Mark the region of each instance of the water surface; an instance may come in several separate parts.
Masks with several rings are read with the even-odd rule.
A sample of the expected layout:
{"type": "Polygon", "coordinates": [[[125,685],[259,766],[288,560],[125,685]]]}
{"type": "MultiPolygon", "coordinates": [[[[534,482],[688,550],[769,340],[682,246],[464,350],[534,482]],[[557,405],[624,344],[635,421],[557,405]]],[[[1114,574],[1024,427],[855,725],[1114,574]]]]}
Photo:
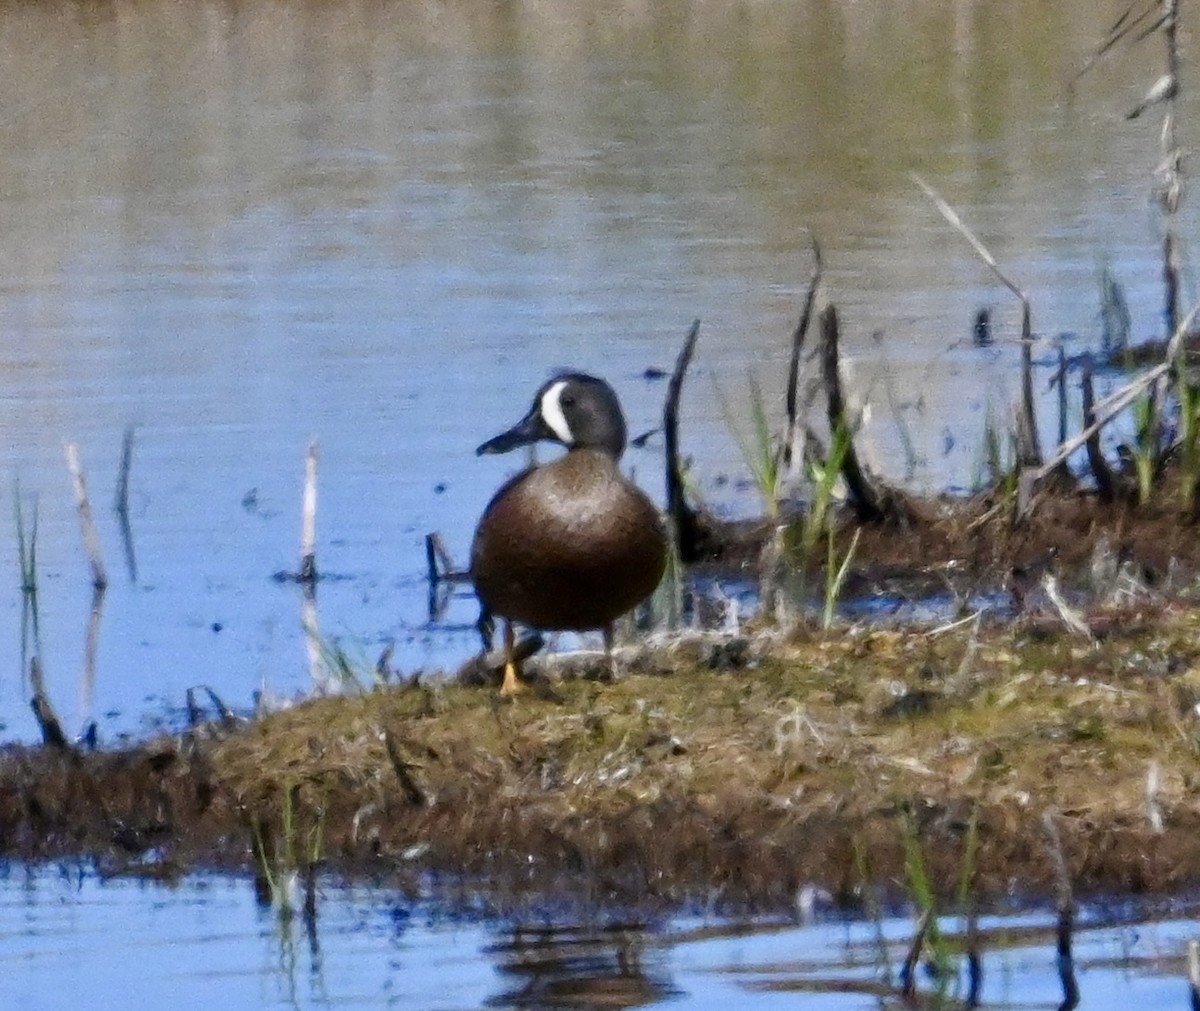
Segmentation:
{"type": "MultiPolygon", "coordinates": [[[[104,881],[85,868],[7,868],[0,876],[0,1003],[33,1011],[76,1005],[81,993],[95,1007],[250,1008],[606,1008],[629,1007],[803,1009],[835,1011],[905,1006],[896,995],[899,968],[912,938],[913,919],[899,916],[866,922],[819,909],[808,923],[777,917],[746,919],[693,914],[649,921],[597,912],[582,922],[539,913],[497,915],[481,895],[473,905],[426,888],[416,895],[321,882],[314,920],[281,919],[276,909],[259,905],[249,881],[192,877],[170,886],[120,879],[104,881]]],[[[1194,906],[1178,903],[1164,907],[1089,906],[1082,909],[1074,946],[1081,1007],[1098,1010],[1187,1007],[1186,948],[1200,930],[1194,906]]],[[[982,1007],[1027,1011],[1056,1006],[1063,997],[1053,950],[1053,915],[1033,912],[983,917],[982,1007]]],[[[965,995],[965,968],[948,992],[965,995]]],[[[929,994],[936,986],[922,973],[919,989],[929,994]]],[[[961,929],[960,921],[946,917],[943,931],[961,929]]]]}
{"type": "MultiPolygon", "coordinates": [[[[103,740],[179,711],[187,686],[206,682],[239,707],[259,688],[288,697],[312,687],[297,592],[269,577],[297,565],[303,452],[314,436],[321,448],[318,556],[320,634],[368,665],[392,641],[398,668],[454,666],[475,649],[473,602],[463,594],[430,623],[424,581],[423,535],[437,529],[461,561],[480,509],[519,459],[475,459],[473,447],[517,418],[548,371],[565,365],[604,373],[618,388],[635,434],[657,426],[665,387],[643,372],[670,366],[690,320],[703,318],[702,338],[684,404],[684,438],[701,491],[727,512],[758,508],[726,414],[745,425],[748,375],[756,375],[778,413],[789,336],[811,268],[810,236],[821,239],[827,266],[823,294],[843,311],[848,375],[873,407],[868,456],[885,475],[917,489],[967,488],[978,471],[985,415],[1006,419],[1015,389],[1016,306],[908,178],[918,169],[950,199],[1032,298],[1038,331],[1095,342],[1102,261],[1124,284],[1138,335],[1158,333],[1157,218],[1148,200],[1159,123],[1121,118],[1159,70],[1152,44],[1118,54],[1070,92],[1067,83],[1121,8],[1120,3],[670,3],[259,2],[43,3],[0,5],[0,53],[8,86],[0,126],[0,399],[7,436],[0,444],[0,499],[37,511],[40,637],[49,692],[72,730],[98,718],[103,740]],[[113,580],[101,614],[94,684],[81,683],[91,591],[62,454],[66,440],[79,443],[113,580]],[[137,575],[126,572],[111,503],[123,431],[136,425],[130,509],[137,575]],[[980,305],[993,307],[998,346],[972,349],[969,322],[980,305]]],[[[0,561],[0,719],[9,738],[34,734],[22,672],[17,552],[12,536],[0,561]]],[[[661,496],[660,443],[626,458],[642,484],[661,496]]],[[[1196,106],[1185,83],[1184,142],[1196,106]]]]}

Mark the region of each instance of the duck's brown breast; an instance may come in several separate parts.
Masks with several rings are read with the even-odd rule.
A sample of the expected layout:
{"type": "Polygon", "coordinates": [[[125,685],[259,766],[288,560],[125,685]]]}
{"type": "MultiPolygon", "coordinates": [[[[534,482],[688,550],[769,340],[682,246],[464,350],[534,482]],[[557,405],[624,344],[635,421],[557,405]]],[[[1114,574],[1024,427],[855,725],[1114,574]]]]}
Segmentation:
{"type": "Polygon", "coordinates": [[[477,529],[470,568],[479,598],[492,613],[543,629],[585,630],[603,627],[653,593],[665,568],[666,538],[657,510],[641,490],[623,476],[611,458],[599,451],[575,450],[555,462],[523,472],[504,485],[489,504],[477,529]]]}

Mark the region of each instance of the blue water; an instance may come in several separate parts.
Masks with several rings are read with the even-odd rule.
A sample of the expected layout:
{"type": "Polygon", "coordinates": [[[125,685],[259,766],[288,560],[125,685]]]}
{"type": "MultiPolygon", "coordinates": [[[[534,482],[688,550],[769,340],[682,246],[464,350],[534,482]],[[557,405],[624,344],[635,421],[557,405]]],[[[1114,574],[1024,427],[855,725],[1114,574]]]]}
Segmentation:
{"type": "MultiPolygon", "coordinates": [[[[693,318],[704,322],[683,405],[683,440],[698,491],[719,510],[746,515],[759,509],[733,429],[748,432],[751,376],[779,419],[790,335],[820,238],[827,266],[821,294],[843,312],[845,381],[871,410],[860,448],[877,471],[916,490],[969,489],[980,467],[984,419],[1006,420],[1016,389],[1016,304],[926,201],[907,174],[916,168],[944,193],[1032,298],[1041,361],[1066,331],[1073,351],[1095,340],[1101,262],[1123,283],[1138,337],[1158,335],[1160,224],[1148,200],[1160,122],[1121,118],[1160,71],[1150,44],[1112,57],[1068,95],[1066,86],[1121,4],[826,4],[811,2],[570,4],[265,0],[76,4],[47,0],[0,6],[5,95],[0,141],[0,517],[18,507],[37,528],[38,642],[24,625],[15,523],[0,523],[0,742],[35,738],[26,665],[37,651],[50,697],[71,734],[96,720],[102,744],[180,724],[187,688],[204,683],[239,710],[257,695],[302,697],[329,674],[319,650],[314,670],[297,587],[271,578],[298,565],[301,485],[308,442],[319,442],[318,636],[367,671],[389,643],[398,670],[453,668],[476,649],[474,602],[462,588],[431,618],[424,572],[424,534],[437,530],[460,562],[488,496],[521,459],[474,457],[473,447],[516,420],[549,370],[565,365],[601,373],[618,387],[633,434],[658,426],[665,386],[644,372],[669,367],[693,318]],[[78,442],[110,578],[98,622],[62,447],[78,442]],[[126,565],[113,499],[123,435],[135,426],[129,517],[136,572],[126,565]],[[969,347],[970,320],[981,305],[992,306],[997,347],[969,347]]],[[[545,1007],[549,988],[608,977],[611,1006],[875,1008],[892,1004],[869,923],[667,919],[621,936],[551,921],[547,953],[512,943],[513,918],[463,914],[430,890],[412,897],[321,882],[316,933],[257,905],[247,881],[191,877],[172,887],[9,866],[0,880],[0,1007],[545,1007]]],[[[1188,910],[1168,910],[1149,925],[1088,928],[1080,937],[1080,980],[1087,1008],[1184,1007],[1180,954],[1195,925],[1188,910]]],[[[1017,929],[1049,921],[1032,915],[993,923],[1012,937],[985,956],[989,1006],[1044,1009],[1058,1001],[1047,933],[1022,941],[1017,929]]],[[[661,443],[652,438],[625,465],[661,499],[661,443]]],[[[885,921],[893,971],[911,924],[885,921]]],[[[1197,122],[1193,90],[1185,88],[1182,124],[1197,122]]],[[[1195,234],[1195,204],[1184,202],[1181,233],[1195,234]]]]}
{"type": "MultiPolygon", "coordinates": [[[[584,922],[530,914],[488,912],[487,896],[447,895],[426,887],[413,896],[384,888],[318,883],[315,920],[258,904],[250,881],[192,876],[172,885],[100,879],[89,869],[7,867],[0,876],[0,1006],[37,1011],[77,1006],[141,1008],[317,1008],[384,1007],[441,1009],[547,1007],[806,1008],[822,1011],[900,1007],[898,973],[915,928],[912,918],[890,917],[867,923],[819,907],[807,923],[779,917],[735,918],[689,914],[649,921],[598,912],[584,922]]],[[[1195,907],[1177,903],[1156,908],[1084,906],[1073,946],[1082,1007],[1100,1010],[1187,1007],[1186,946],[1200,934],[1195,907]]],[[[1053,916],[1045,912],[986,916],[980,919],[983,975],[982,1007],[1026,1010],[1054,1006],[1063,998],[1053,951],[1053,916]]],[[[965,996],[966,970],[961,961],[945,992],[965,996]]],[[[958,918],[944,918],[941,929],[949,935],[963,926],[958,918]]],[[[922,972],[919,990],[934,993],[935,983],[922,972]]]]}
{"type": "MultiPolygon", "coordinates": [[[[176,722],[188,686],[208,683],[236,708],[249,707],[256,692],[293,697],[314,687],[297,591],[269,577],[297,566],[305,447],[319,440],[318,634],[368,669],[389,642],[399,670],[454,668],[477,648],[469,593],[429,620],[422,538],[437,530],[460,563],[488,496],[521,460],[474,457],[473,446],[516,420],[549,370],[566,365],[602,373],[619,389],[633,434],[658,426],[665,386],[643,372],[670,367],[691,319],[704,322],[683,405],[683,441],[699,491],[717,509],[746,515],[760,509],[732,428],[750,430],[747,391],[754,375],[779,418],[790,334],[812,267],[811,236],[821,238],[827,266],[821,295],[842,309],[846,380],[872,412],[859,447],[876,470],[915,489],[969,488],[980,469],[985,418],[1004,424],[1016,389],[1016,305],[907,177],[918,168],[946,194],[1033,297],[1038,333],[1096,334],[1099,263],[1107,261],[1126,290],[1137,336],[1159,327],[1156,220],[1146,198],[1158,126],[1120,119],[1152,69],[1133,57],[1104,65],[1068,97],[1065,84],[1097,39],[1093,12],[1015,4],[975,11],[931,9],[921,18],[855,6],[682,4],[618,12],[456,4],[161,3],[96,10],[49,1],[0,9],[0,54],[9,84],[0,131],[0,426],[0,515],[36,513],[41,659],[50,696],[71,733],[97,720],[102,741],[176,722]],[[112,584],[102,607],[94,670],[84,664],[92,592],[62,450],[78,442],[112,584]],[[122,435],[136,425],[129,510],[137,575],[128,571],[112,506],[122,435]],[[966,340],[976,308],[991,305],[998,345],[978,352],[966,340]]],[[[15,525],[4,524],[0,604],[0,736],[33,738],[23,666],[15,525]]],[[[625,463],[652,495],[662,498],[661,442],[653,439],[625,463]]]]}

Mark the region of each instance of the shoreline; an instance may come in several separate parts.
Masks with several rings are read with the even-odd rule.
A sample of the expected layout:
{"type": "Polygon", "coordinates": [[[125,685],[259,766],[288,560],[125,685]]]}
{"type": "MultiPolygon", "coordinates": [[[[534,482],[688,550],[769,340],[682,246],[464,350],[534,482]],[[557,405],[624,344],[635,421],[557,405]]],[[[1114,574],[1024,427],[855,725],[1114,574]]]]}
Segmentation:
{"type": "Polygon", "coordinates": [[[1200,882],[1200,734],[1200,611],[1170,607],[1108,615],[1107,632],[1088,643],[1064,628],[1026,621],[1010,629],[960,627],[939,632],[855,628],[834,633],[750,633],[731,651],[711,635],[679,637],[671,646],[638,649],[617,684],[600,684],[568,656],[543,664],[547,687],[503,703],[492,688],[417,680],[359,695],[312,699],[229,731],[211,725],[116,752],[10,746],[0,750],[0,856],[31,861],[90,855],[105,873],[169,878],[198,869],[274,872],[320,868],[349,877],[401,879],[427,872],[480,878],[519,899],[583,890],[594,903],[668,907],[706,900],[760,912],[792,908],[799,890],[812,885],[851,905],[869,888],[902,895],[913,890],[911,859],[918,853],[936,894],[982,901],[1052,898],[1061,877],[1045,825],[1054,822],[1071,887],[1082,894],[1133,895],[1191,888],[1200,882]]]}

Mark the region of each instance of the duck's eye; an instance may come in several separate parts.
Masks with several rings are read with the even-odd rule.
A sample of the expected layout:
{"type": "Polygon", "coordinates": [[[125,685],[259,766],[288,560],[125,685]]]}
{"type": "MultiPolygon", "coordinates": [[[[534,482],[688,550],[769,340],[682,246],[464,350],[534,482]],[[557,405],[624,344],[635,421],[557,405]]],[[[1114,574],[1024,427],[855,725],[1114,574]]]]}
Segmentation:
{"type": "Polygon", "coordinates": [[[560,405],[565,408],[573,407],[576,403],[576,398],[570,394],[563,394],[560,399],[560,405]]]}

